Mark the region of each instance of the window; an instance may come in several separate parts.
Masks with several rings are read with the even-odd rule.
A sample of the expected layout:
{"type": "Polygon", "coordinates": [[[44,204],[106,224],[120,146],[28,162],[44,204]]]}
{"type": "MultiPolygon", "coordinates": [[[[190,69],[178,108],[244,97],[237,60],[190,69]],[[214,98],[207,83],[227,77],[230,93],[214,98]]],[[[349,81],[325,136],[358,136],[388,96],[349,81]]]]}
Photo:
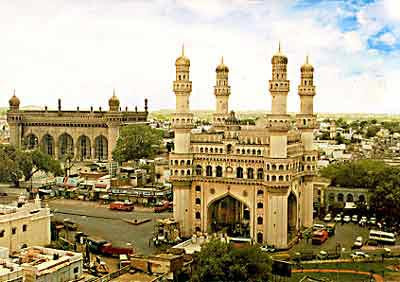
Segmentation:
{"type": "Polygon", "coordinates": [[[201,217],[200,212],[196,212],[195,214],[195,218],[198,219],[202,218],[201,217]]]}
{"type": "Polygon", "coordinates": [[[257,203],[257,207],[258,209],[262,209],[263,207],[263,203],[259,203],[261,202],[257,203]]]}
{"type": "Polygon", "coordinates": [[[196,192],[201,192],[201,187],[200,186],[196,186],[195,189],[196,192]]]}
{"type": "Polygon", "coordinates": [[[257,171],[257,179],[263,179],[264,177],[263,168],[259,168],[257,171]]]}
{"type": "Polygon", "coordinates": [[[257,242],[260,244],[264,243],[263,242],[263,234],[261,233],[257,233],[257,242]]]}
{"type": "Polygon", "coordinates": [[[79,267],[75,267],[73,271],[75,274],[79,272],[79,267]]]}
{"type": "Polygon", "coordinates": [[[222,177],[223,171],[222,167],[221,166],[217,166],[216,169],[216,176],[218,177],[222,177]]]}
{"type": "Polygon", "coordinates": [[[206,169],[206,176],[212,176],[212,166],[207,166],[206,169]]]}
{"type": "Polygon", "coordinates": [[[257,192],[257,196],[261,196],[265,194],[264,193],[263,190],[258,190],[257,192]]]}
{"type": "Polygon", "coordinates": [[[257,219],[257,223],[258,225],[262,225],[263,223],[263,218],[262,217],[258,217],[257,219]]]}
{"type": "Polygon", "coordinates": [[[196,175],[200,176],[201,174],[202,176],[202,168],[199,164],[198,166],[197,164],[196,168],[195,172],[196,170],[196,175]]]}
{"type": "Polygon", "coordinates": [[[22,231],[25,232],[27,231],[27,226],[25,223],[22,227],[22,231]]]}
{"type": "MultiPolygon", "coordinates": [[[[227,152],[229,155],[232,151],[232,146],[233,145],[229,144],[227,146],[227,152]]],[[[221,152],[222,154],[222,151],[221,152]]]]}
{"type": "Polygon", "coordinates": [[[243,168],[239,167],[236,169],[236,177],[239,178],[243,178],[243,168]]]}
{"type": "Polygon", "coordinates": [[[200,198],[196,198],[195,203],[198,205],[202,204],[201,203],[201,199],[200,198]]]}
{"type": "Polygon", "coordinates": [[[254,179],[254,173],[252,168],[248,168],[247,171],[247,178],[250,179],[254,179]]]}
{"type": "Polygon", "coordinates": [[[12,235],[15,235],[16,233],[17,228],[15,227],[13,227],[12,230],[12,235]]]}
{"type": "Polygon", "coordinates": [[[4,237],[5,233],[5,230],[1,230],[0,233],[0,238],[4,237]]]}

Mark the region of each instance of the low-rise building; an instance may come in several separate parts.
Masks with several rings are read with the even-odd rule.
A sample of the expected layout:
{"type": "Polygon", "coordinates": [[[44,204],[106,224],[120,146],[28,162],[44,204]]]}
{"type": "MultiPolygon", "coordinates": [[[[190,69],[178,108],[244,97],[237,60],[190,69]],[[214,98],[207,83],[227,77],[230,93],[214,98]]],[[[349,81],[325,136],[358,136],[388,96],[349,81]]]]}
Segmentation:
{"type": "Polygon", "coordinates": [[[41,201],[38,196],[33,203],[24,203],[20,201],[9,205],[0,205],[0,246],[10,249],[10,253],[12,253],[28,246],[36,245],[41,246],[48,245],[51,241],[50,218],[51,216],[49,208],[41,208],[41,201]]]}
{"type": "Polygon", "coordinates": [[[23,270],[19,265],[12,262],[7,258],[0,258],[0,281],[15,282],[23,282],[24,280],[24,275],[23,270]]]}
{"type": "Polygon", "coordinates": [[[19,258],[25,277],[25,282],[63,282],[77,280],[82,276],[83,264],[83,259],[82,254],[68,251],[65,251],[35,246],[25,249],[20,252],[19,258]]]}

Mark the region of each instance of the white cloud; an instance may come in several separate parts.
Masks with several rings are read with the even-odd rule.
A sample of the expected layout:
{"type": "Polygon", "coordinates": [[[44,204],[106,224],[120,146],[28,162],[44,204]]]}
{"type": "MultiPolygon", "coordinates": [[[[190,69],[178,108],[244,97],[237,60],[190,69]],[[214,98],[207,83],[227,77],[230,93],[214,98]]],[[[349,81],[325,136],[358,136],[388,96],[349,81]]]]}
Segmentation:
{"type": "Polygon", "coordinates": [[[383,34],[378,38],[378,41],[380,41],[388,45],[394,45],[396,43],[396,39],[394,35],[391,33],[388,32],[383,34]]]}

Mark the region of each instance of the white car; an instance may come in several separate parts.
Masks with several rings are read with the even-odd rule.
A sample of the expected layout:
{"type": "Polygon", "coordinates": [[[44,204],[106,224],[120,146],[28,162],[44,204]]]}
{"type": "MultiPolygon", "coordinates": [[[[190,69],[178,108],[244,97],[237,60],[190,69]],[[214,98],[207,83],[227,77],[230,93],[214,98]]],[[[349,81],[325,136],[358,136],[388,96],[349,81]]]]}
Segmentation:
{"type": "Polygon", "coordinates": [[[337,214],[334,219],[335,222],[340,222],[342,219],[341,215],[339,214],[337,214]]]}
{"type": "Polygon", "coordinates": [[[368,224],[373,225],[377,224],[376,223],[376,218],[375,217],[371,217],[369,221],[368,220],[368,224]]]}
{"type": "Polygon", "coordinates": [[[356,258],[369,258],[369,255],[365,253],[360,251],[357,251],[351,254],[351,258],[355,259],[356,258]]]}
{"type": "Polygon", "coordinates": [[[351,220],[350,216],[346,215],[347,216],[344,216],[343,220],[345,223],[349,223],[351,220]]]}
{"type": "Polygon", "coordinates": [[[321,224],[314,224],[313,227],[313,231],[320,230],[321,229],[325,229],[325,225],[321,224]]]}
{"type": "Polygon", "coordinates": [[[324,218],[323,220],[326,222],[330,222],[332,220],[332,216],[329,212],[324,218]]]}
{"type": "Polygon", "coordinates": [[[362,225],[366,225],[367,221],[367,217],[365,216],[364,216],[360,219],[359,224],[359,225],[364,226],[362,225]]]}
{"type": "Polygon", "coordinates": [[[361,236],[358,236],[353,244],[353,249],[357,249],[361,248],[363,244],[363,240],[361,236]]]}
{"type": "Polygon", "coordinates": [[[353,215],[352,218],[352,222],[357,223],[358,221],[358,215],[353,215]]]}

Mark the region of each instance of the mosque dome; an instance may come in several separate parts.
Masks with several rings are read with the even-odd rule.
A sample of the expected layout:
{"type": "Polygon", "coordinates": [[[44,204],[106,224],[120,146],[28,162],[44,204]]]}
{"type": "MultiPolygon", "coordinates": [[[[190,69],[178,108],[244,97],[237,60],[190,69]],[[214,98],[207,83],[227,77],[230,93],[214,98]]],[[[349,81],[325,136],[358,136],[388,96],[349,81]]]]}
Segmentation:
{"type": "Polygon", "coordinates": [[[281,54],[280,42],[279,45],[278,52],[273,56],[271,61],[273,65],[274,64],[287,64],[288,62],[288,60],[286,56],[282,53],[281,54]]]}
{"type": "Polygon", "coordinates": [[[310,63],[309,65],[308,57],[307,55],[306,60],[306,61],[301,67],[301,72],[313,72],[314,70],[313,66],[310,63]]]}
{"type": "Polygon", "coordinates": [[[19,108],[20,102],[19,98],[17,96],[16,98],[15,92],[14,90],[14,93],[12,97],[10,98],[9,102],[9,106],[15,108],[19,108]]]}
{"type": "Polygon", "coordinates": [[[109,107],[111,111],[118,111],[120,105],[120,101],[119,100],[115,94],[115,90],[113,91],[113,95],[109,100],[109,107]]]}
{"type": "Polygon", "coordinates": [[[217,72],[229,72],[229,70],[228,66],[224,64],[223,60],[223,56],[221,59],[221,63],[217,66],[216,71],[217,72]]]}
{"type": "Polygon", "coordinates": [[[176,59],[175,65],[178,66],[185,66],[189,67],[190,66],[190,62],[189,58],[187,58],[184,54],[184,48],[182,45],[182,52],[181,56],[176,59]]]}

